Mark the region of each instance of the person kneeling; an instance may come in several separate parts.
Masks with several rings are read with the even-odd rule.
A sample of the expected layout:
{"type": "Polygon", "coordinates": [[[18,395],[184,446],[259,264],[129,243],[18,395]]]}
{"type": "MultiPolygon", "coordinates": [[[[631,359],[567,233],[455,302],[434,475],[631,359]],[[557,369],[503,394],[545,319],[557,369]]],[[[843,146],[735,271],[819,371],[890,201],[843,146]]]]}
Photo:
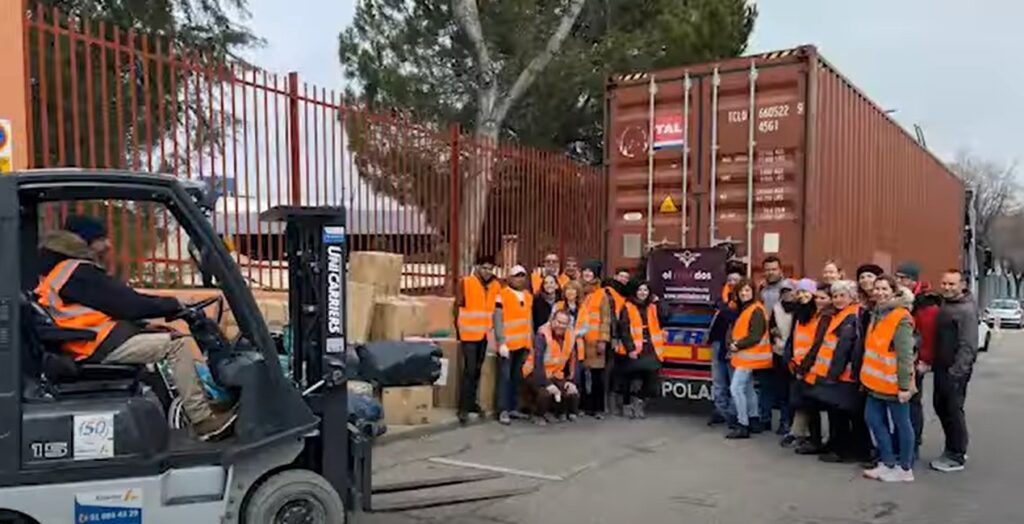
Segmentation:
{"type": "Polygon", "coordinates": [[[534,341],[532,353],[524,362],[522,370],[534,399],[536,422],[543,425],[553,421],[556,415],[559,419],[575,420],[579,405],[579,392],[573,380],[576,369],[575,337],[569,328],[570,318],[564,311],[556,311],[548,323],[540,327],[534,341]]]}

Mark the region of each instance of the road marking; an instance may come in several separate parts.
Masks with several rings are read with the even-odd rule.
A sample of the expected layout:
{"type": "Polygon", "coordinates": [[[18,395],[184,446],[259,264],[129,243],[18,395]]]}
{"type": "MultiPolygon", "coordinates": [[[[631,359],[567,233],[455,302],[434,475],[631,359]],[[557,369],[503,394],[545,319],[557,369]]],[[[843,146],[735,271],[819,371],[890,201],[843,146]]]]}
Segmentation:
{"type": "Polygon", "coordinates": [[[560,476],[528,471],[470,462],[440,457],[433,457],[428,459],[429,462],[453,466],[497,472],[522,477],[553,481],[561,481],[565,479],[560,476]]]}

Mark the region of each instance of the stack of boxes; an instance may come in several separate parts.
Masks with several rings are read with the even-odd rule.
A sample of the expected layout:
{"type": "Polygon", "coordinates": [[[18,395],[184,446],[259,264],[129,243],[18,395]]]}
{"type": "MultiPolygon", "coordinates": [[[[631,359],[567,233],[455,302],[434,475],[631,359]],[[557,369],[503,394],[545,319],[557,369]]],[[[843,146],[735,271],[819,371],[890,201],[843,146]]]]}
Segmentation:
{"type": "MultiPolygon", "coordinates": [[[[456,409],[461,371],[459,363],[453,313],[454,298],[437,296],[405,296],[400,294],[403,260],[402,255],[382,252],[352,252],[350,256],[349,277],[347,284],[347,338],[351,345],[383,340],[417,340],[428,339],[440,347],[443,353],[442,374],[436,385],[386,388],[381,393],[386,423],[392,425],[409,425],[428,424],[433,408],[456,409]]],[[[288,292],[252,291],[261,312],[272,331],[282,331],[289,322],[288,292]]],[[[493,409],[497,366],[495,356],[490,351],[483,369],[480,387],[481,406],[488,411],[493,409]]],[[[176,290],[146,290],[150,293],[176,296],[187,302],[193,302],[221,294],[219,290],[203,289],[176,290]]],[[[229,339],[238,335],[238,327],[225,301],[221,324],[222,330],[229,339]]],[[[209,307],[207,313],[213,319],[218,313],[216,305],[209,307]]],[[[187,327],[182,323],[175,328],[187,332],[187,327]]]]}

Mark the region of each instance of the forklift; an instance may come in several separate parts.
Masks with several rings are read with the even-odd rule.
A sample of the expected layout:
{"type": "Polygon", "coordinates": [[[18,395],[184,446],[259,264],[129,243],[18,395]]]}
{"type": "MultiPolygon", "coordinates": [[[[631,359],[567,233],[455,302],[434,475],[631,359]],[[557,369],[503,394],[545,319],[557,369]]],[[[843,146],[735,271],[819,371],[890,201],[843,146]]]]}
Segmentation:
{"type": "MultiPolygon", "coordinates": [[[[363,374],[382,376],[345,341],[346,263],[345,211],[338,207],[279,206],[263,212],[261,220],[283,222],[289,275],[290,373],[282,371],[280,343],[271,335],[244,277],[208,219],[216,201],[203,185],[163,175],[120,171],[60,169],[22,172],[0,177],[0,273],[8,278],[0,279],[0,524],[61,522],[130,524],[175,522],[269,524],[354,522],[359,513],[421,507],[413,504],[374,507],[371,493],[398,492],[484,480],[494,476],[466,475],[372,487],[371,478],[373,427],[349,417],[347,381],[363,374]],[[168,424],[164,405],[144,366],[74,361],[59,349],[63,341],[91,339],[92,332],[58,328],[29,294],[39,280],[35,270],[42,211],[50,204],[88,201],[135,201],[163,205],[190,239],[189,252],[206,282],[214,282],[222,295],[188,305],[171,320],[185,320],[217,383],[235,396],[238,415],[232,437],[208,443],[168,424]],[[217,300],[226,300],[238,324],[239,336],[229,341],[204,311],[217,300]]],[[[439,352],[410,344],[390,349],[421,355],[418,366],[405,367],[401,385],[432,384],[440,372],[439,352]]],[[[477,497],[435,500],[433,506],[481,499],[477,497]]]]}

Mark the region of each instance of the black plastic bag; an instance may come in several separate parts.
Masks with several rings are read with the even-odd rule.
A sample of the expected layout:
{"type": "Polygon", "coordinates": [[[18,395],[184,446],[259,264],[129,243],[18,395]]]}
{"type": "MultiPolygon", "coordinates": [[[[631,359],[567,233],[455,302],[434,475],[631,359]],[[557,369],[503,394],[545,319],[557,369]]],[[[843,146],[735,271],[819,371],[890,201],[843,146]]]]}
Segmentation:
{"type": "Polygon", "coordinates": [[[435,343],[424,341],[380,341],[370,343],[356,348],[359,364],[358,378],[374,384],[379,387],[392,387],[426,385],[432,384],[440,377],[442,351],[435,343]]]}

